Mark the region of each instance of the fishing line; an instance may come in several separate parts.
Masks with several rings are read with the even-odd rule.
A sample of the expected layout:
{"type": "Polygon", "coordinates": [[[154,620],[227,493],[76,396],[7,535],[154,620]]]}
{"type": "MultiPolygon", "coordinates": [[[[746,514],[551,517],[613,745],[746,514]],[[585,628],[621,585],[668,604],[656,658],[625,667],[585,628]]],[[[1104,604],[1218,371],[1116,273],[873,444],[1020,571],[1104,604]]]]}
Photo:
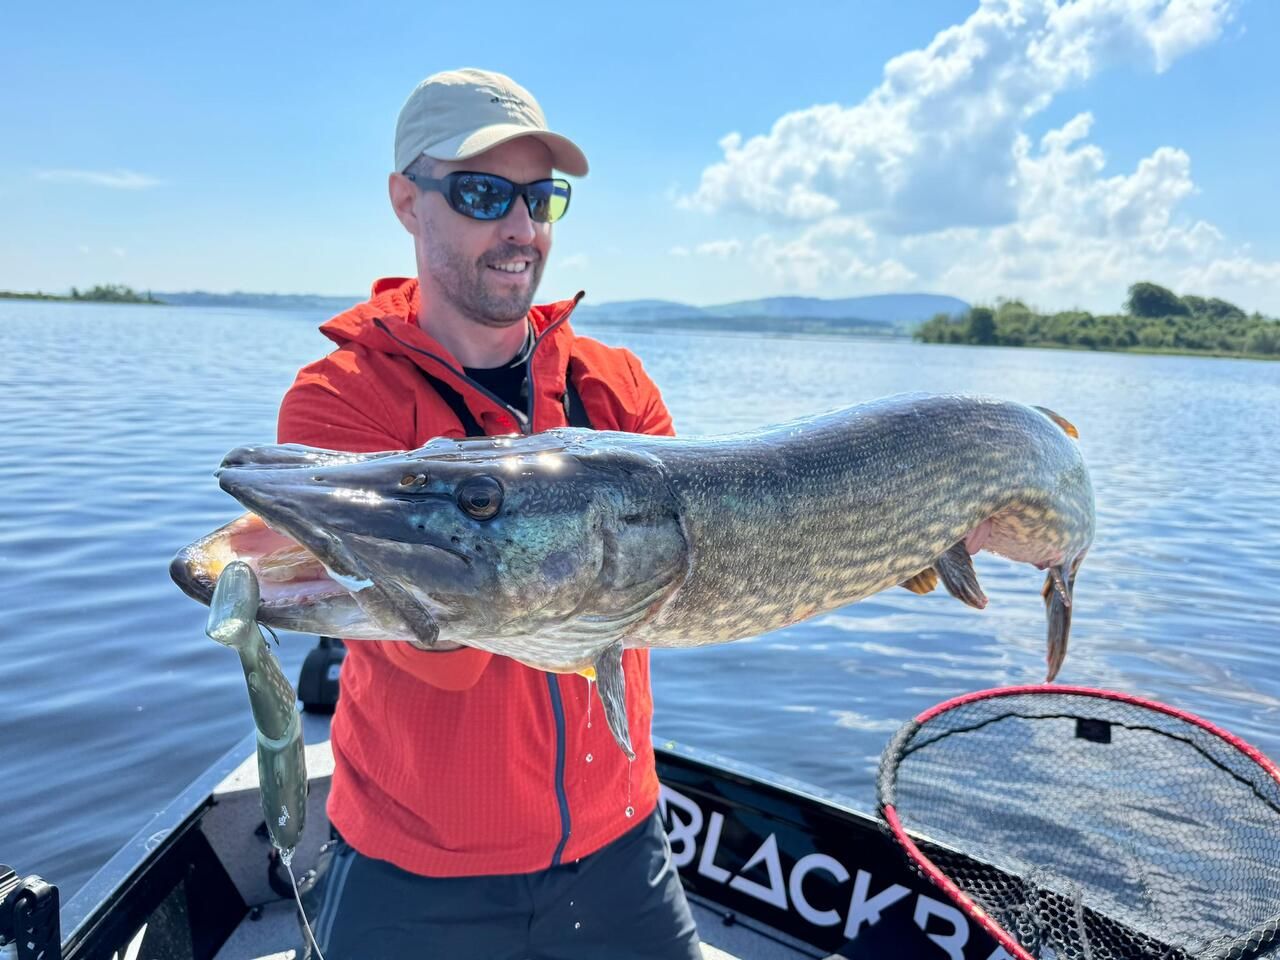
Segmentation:
{"type": "Polygon", "coordinates": [[[319,960],[324,960],[323,954],[314,935],[303,905],[295,876],[291,865],[293,850],[287,852],[280,850],[281,860],[284,864],[290,878],[298,910],[303,922],[305,931],[319,960]]]}

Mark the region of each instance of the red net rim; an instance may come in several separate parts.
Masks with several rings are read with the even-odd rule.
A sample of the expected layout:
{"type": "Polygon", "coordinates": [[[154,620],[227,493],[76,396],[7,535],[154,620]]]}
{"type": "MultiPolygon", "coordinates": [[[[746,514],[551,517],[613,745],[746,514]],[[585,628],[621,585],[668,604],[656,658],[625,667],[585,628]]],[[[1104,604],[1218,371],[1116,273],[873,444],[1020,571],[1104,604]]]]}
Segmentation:
{"type": "MultiPolygon", "coordinates": [[[[1022,695],[1050,694],[1083,696],[1129,704],[1167,715],[1198,727],[1220,739],[1256,763],[1280,785],[1280,769],[1271,759],[1245,740],[1192,713],[1136,695],[1091,687],[1050,684],[1033,684],[988,689],[960,695],[931,707],[914,717],[908,724],[917,729],[926,722],[953,709],[978,701],[1022,695]]],[[[908,834],[893,804],[880,804],[880,811],[891,833],[915,866],[1016,960],[1037,960],[1017,940],[987,914],[985,910],[944,873],[919,847],[908,834]]]]}
{"type": "Polygon", "coordinates": [[[988,916],[985,911],[936,866],[917,846],[907,833],[892,805],[885,805],[882,809],[882,814],[897,841],[920,870],[972,919],[976,922],[1004,948],[1016,960],[1036,960],[1016,940],[988,916]]]}
{"type": "Polygon", "coordinates": [[[1052,684],[1034,684],[990,689],[961,695],[929,708],[915,717],[913,722],[921,724],[944,712],[978,700],[1029,694],[1064,694],[1086,696],[1126,703],[1165,714],[1192,724],[1216,736],[1248,757],[1264,769],[1280,785],[1280,767],[1258,749],[1241,738],[1192,713],[1132,694],[1089,687],[1052,684]]]}

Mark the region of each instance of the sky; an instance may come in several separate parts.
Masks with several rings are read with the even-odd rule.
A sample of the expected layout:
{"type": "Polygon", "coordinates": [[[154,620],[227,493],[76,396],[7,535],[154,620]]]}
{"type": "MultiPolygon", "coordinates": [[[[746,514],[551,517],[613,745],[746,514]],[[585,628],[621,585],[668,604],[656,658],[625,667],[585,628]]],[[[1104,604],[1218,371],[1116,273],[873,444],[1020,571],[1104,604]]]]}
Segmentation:
{"type": "Polygon", "coordinates": [[[702,305],[775,295],[848,296],[890,292],[935,292],[981,303],[1015,297],[1041,309],[1119,310],[1129,285],[1141,279],[1280,316],[1280,222],[1275,171],[1280,154],[1280,86],[1273,64],[1280,33],[1280,5],[1269,0],[848,0],[837,2],[445,5],[89,3],[0,7],[0,289],[58,291],[121,282],[141,290],[363,294],[376,277],[414,272],[412,242],[392,214],[386,192],[397,113],[414,85],[435,71],[474,65],[507,73],[535,94],[553,128],[580,143],[592,165],[556,235],[538,299],[557,300],[584,288],[591,303],[655,297],[702,305]]]}

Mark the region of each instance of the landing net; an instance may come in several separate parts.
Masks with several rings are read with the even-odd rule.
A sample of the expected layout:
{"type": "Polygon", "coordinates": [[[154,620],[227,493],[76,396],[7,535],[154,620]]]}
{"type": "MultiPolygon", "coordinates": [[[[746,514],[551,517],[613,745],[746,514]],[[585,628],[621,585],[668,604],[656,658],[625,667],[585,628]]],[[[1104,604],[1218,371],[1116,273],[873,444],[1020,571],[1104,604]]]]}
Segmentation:
{"type": "Polygon", "coordinates": [[[982,691],[940,704],[907,723],[890,742],[881,760],[878,788],[881,815],[913,863],[1019,960],[1104,960],[1280,957],[1280,773],[1271,761],[1244,742],[1193,715],[1156,703],[1106,691],[1046,685],[982,691]]]}

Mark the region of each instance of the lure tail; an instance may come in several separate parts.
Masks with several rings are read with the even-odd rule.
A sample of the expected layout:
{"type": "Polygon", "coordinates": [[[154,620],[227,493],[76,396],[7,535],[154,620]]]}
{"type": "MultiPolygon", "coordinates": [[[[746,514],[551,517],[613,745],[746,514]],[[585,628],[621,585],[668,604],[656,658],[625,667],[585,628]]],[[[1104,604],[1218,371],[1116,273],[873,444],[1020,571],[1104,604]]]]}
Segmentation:
{"type": "Polygon", "coordinates": [[[240,656],[257,734],[257,754],[263,815],[272,841],[284,857],[290,857],[300,839],[305,823],[308,784],[301,722],[296,707],[296,692],[287,679],[255,621],[260,595],[256,577],[249,565],[236,560],[221,572],[211,602],[206,632],[213,639],[236,650],[240,656]]]}

